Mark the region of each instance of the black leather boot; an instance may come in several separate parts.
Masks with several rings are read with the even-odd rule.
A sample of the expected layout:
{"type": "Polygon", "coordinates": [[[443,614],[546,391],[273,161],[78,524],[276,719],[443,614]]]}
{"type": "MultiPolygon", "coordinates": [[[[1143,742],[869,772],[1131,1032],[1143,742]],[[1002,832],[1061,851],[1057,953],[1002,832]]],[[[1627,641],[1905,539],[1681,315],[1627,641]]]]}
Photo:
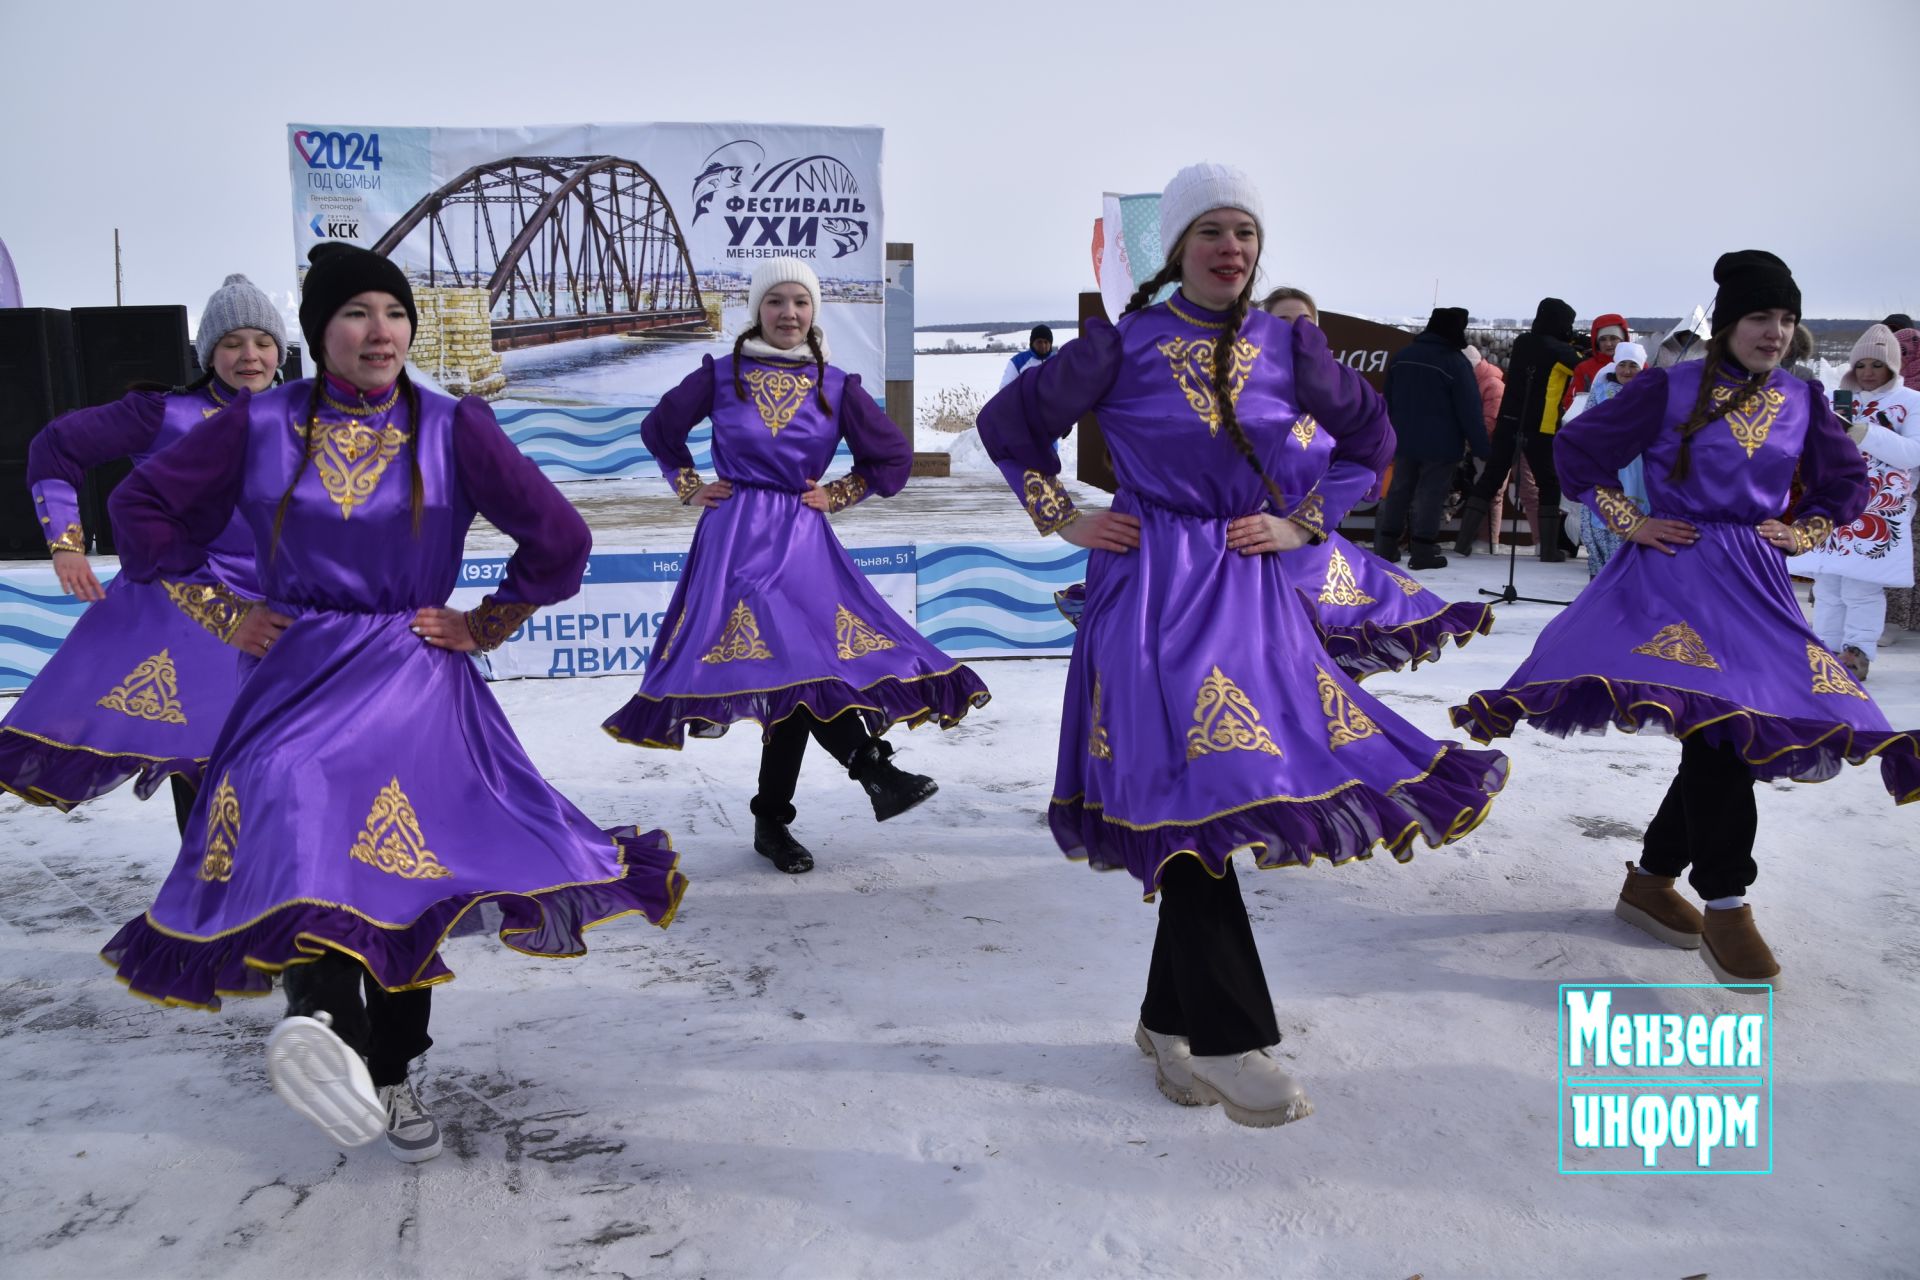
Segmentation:
{"type": "Polygon", "coordinates": [[[786,823],[767,817],[756,816],[754,826],[754,848],[757,853],[769,859],[779,871],[789,874],[801,874],[811,870],[815,864],[810,851],[793,837],[786,823]]]}
{"type": "Polygon", "coordinates": [[[848,766],[849,775],[863,786],[873,806],[876,821],[886,821],[911,809],[937,793],[938,786],[931,778],[902,771],[890,763],[891,747],[880,738],[872,738],[855,753],[848,766]]]}
{"type": "Polygon", "coordinates": [[[1381,538],[1376,531],[1376,536],[1372,547],[1374,554],[1390,563],[1399,564],[1401,557],[1398,537],[1389,540],[1381,538]]]}
{"type": "Polygon", "coordinates": [[[1470,496],[1463,505],[1459,517],[1460,529],[1454,544],[1455,553],[1464,557],[1473,554],[1473,542],[1478,535],[1490,511],[1490,502],[1475,496],[1470,496]]]}
{"type": "Polygon", "coordinates": [[[1441,553],[1438,543],[1415,541],[1412,545],[1412,552],[1409,562],[1409,567],[1415,570],[1445,568],[1449,563],[1447,557],[1441,553]]]}
{"type": "Polygon", "coordinates": [[[1568,557],[1562,542],[1562,523],[1564,516],[1562,510],[1543,508],[1540,514],[1541,529],[1537,531],[1539,539],[1538,558],[1541,562],[1564,562],[1568,557]]]}

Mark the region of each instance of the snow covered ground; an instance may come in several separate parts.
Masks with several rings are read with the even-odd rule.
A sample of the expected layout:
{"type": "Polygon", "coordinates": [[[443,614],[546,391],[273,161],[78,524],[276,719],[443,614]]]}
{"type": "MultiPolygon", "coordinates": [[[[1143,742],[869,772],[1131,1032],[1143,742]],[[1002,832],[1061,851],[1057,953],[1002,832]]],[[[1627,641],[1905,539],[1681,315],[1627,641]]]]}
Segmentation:
{"type": "MultiPolygon", "coordinates": [[[[0,1236],[7,1276],[988,1276],[1689,1277],[1913,1276],[1920,1247],[1912,1125],[1920,1109],[1920,883],[1914,810],[1895,811],[1872,768],[1811,788],[1761,786],[1758,911],[1789,982],[1778,1001],[1775,1174],[1740,1178],[1563,1177],[1556,1173],[1556,984],[1574,981],[1700,982],[1700,959],[1653,943],[1610,915],[1619,875],[1678,758],[1670,740],[1613,736],[1564,742],[1522,730],[1512,784],[1484,826],[1457,846],[1392,861],[1243,875],[1286,1039],[1281,1051],[1319,1106],[1305,1122],[1261,1132],[1163,1100],[1130,1040],[1154,926],[1132,883],[1060,859],[1044,828],[1064,661],[981,663],[996,700],[953,732],[902,735],[907,766],[937,775],[943,791],[920,811],[876,827],[855,787],[816,754],[803,777],[798,832],[820,859],[812,875],[780,877],[748,847],[755,740],[743,731],[675,754],[620,747],[593,729],[630,691],[624,678],[505,684],[496,691],[540,767],[597,819],[668,827],[693,882],[679,921],[663,933],[626,919],[594,932],[586,958],[540,962],[475,938],[448,947],[459,981],[439,989],[422,1090],[445,1126],[447,1153],[425,1166],[400,1166],[380,1148],[337,1152],[266,1090],[261,1043],[279,1001],[233,1001],[218,1015],[155,1008],[127,997],[93,955],[118,924],[142,910],[172,857],[170,807],[117,794],[67,817],[0,799],[0,1039],[6,1070],[0,1236]]],[[[1417,672],[1369,683],[1425,730],[1445,733],[1445,706],[1512,669],[1552,609],[1505,608],[1495,633],[1417,672]]],[[[1871,688],[1896,724],[1920,724],[1920,636],[1909,635],[1876,663],[1871,688]]],[[[1423,578],[1455,597],[1501,580],[1505,562],[1479,556],[1423,578]]],[[[1570,595],[1585,569],[1521,561],[1522,588],[1570,595]]]]}

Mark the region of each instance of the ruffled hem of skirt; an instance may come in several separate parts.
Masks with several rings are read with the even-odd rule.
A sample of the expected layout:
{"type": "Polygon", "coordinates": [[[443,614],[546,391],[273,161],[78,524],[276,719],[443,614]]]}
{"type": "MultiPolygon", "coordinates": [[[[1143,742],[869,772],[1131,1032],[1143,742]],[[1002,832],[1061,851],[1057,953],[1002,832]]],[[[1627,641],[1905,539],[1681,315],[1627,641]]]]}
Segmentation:
{"type": "Polygon", "coordinates": [[[1426,774],[1382,792],[1356,782],[1327,796],[1308,799],[1281,797],[1255,802],[1190,823],[1171,822],[1139,827],[1112,819],[1080,797],[1052,802],[1048,823],[1057,842],[1070,859],[1086,862],[1096,870],[1129,870],[1144,884],[1148,902],[1157,894],[1166,864],[1178,856],[1196,856],[1213,876],[1221,877],[1232,854],[1247,849],[1260,869],[1309,864],[1323,858],[1337,865],[1386,849],[1400,863],[1412,859],[1416,839],[1433,848],[1460,839],[1480,824],[1507,780],[1510,765],[1505,754],[1450,745],[1442,748],[1426,774]]]}
{"type": "Polygon", "coordinates": [[[53,807],[65,812],[114,790],[132,779],[136,795],[143,800],[152,796],[169,776],[179,774],[198,787],[207,761],[203,758],[150,756],[125,753],[111,753],[73,744],[65,744],[10,728],[0,730],[0,788],[33,804],[53,807]]]}
{"type": "Polygon", "coordinates": [[[268,995],[275,973],[333,951],[356,957],[386,990],[424,989],[453,979],[439,952],[447,937],[497,930],[499,940],[511,950],[548,958],[570,958],[586,954],[585,930],[637,913],[662,929],[672,922],[688,883],[665,832],[623,827],[606,832],[622,850],[626,871],[616,879],[523,892],[477,893],[441,900],[404,928],[381,925],[341,905],[295,899],[240,928],[205,940],[165,931],[147,913],[124,926],[99,954],[135,996],[169,1005],[217,1011],[223,998],[268,995]],[[497,925],[492,911],[475,911],[484,903],[498,911],[497,925]]]}
{"type": "Polygon", "coordinates": [[[1487,604],[1455,603],[1429,618],[1394,626],[1381,626],[1368,621],[1352,627],[1320,625],[1324,647],[1346,674],[1358,680],[1384,672],[1397,671],[1437,659],[1449,640],[1463,648],[1474,636],[1488,634],[1494,625],[1493,609],[1487,604]]]}
{"type": "Polygon", "coordinates": [[[761,725],[763,740],[769,740],[774,726],[804,709],[823,722],[848,713],[859,715],[871,733],[883,734],[900,723],[912,728],[931,721],[943,729],[953,728],[972,710],[986,705],[992,697],[983,681],[963,664],[941,673],[915,679],[886,678],[862,689],[834,678],[803,682],[779,689],[720,695],[670,695],[662,698],[638,693],[601,726],[610,736],[628,745],[681,750],[687,732],[704,739],[721,737],[734,722],[751,721],[761,725]]]}
{"type": "Polygon", "coordinates": [[[1843,764],[1862,765],[1878,757],[1884,784],[1899,804],[1920,800],[1920,736],[1912,731],[1859,729],[1840,721],[1781,716],[1748,708],[1723,698],[1655,684],[1588,675],[1470,696],[1468,703],[1449,709],[1453,724],[1481,743],[1509,734],[1522,719],[1549,734],[1602,733],[1610,726],[1627,734],[1647,730],[1684,738],[1703,731],[1710,742],[1734,745],[1757,778],[1818,782],[1837,776],[1843,764]]]}

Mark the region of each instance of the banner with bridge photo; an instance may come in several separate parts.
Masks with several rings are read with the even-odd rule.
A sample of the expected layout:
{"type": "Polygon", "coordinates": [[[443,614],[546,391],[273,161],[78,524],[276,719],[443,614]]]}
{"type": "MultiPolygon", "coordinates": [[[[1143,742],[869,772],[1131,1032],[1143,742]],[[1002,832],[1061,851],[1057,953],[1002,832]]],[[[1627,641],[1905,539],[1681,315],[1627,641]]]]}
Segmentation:
{"type": "MultiPolygon", "coordinates": [[[[883,396],[885,263],[880,194],[882,130],[782,124],[596,124],[464,129],[399,127],[363,122],[287,126],[296,268],[302,275],[312,246],[336,240],[383,253],[402,267],[414,285],[420,320],[410,362],[451,394],[485,396],[514,442],[556,480],[658,475],[637,431],[645,413],[707,355],[723,355],[747,324],[746,292],[753,269],[768,257],[803,257],[821,278],[821,321],[835,362],[883,396]]],[[[697,462],[710,467],[704,425],[694,437],[697,462]]]]}

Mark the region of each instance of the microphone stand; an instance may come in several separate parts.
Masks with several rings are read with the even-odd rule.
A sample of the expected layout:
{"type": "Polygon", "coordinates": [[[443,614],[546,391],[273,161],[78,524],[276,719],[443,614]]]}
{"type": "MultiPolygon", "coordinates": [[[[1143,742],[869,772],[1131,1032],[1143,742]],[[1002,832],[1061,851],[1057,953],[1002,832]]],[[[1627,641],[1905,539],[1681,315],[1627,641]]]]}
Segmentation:
{"type": "MultiPolygon", "coordinates": [[[[1503,591],[1494,591],[1481,587],[1478,593],[1492,598],[1500,604],[1527,602],[1559,606],[1569,605],[1571,601],[1524,596],[1517,593],[1515,582],[1517,559],[1517,541],[1509,540],[1509,570],[1508,579],[1503,591]]],[[[1510,521],[1509,533],[1516,539],[1520,504],[1508,495],[1506,512],[1510,521]]],[[[1536,529],[1536,537],[1542,536],[1536,529]]]]}

